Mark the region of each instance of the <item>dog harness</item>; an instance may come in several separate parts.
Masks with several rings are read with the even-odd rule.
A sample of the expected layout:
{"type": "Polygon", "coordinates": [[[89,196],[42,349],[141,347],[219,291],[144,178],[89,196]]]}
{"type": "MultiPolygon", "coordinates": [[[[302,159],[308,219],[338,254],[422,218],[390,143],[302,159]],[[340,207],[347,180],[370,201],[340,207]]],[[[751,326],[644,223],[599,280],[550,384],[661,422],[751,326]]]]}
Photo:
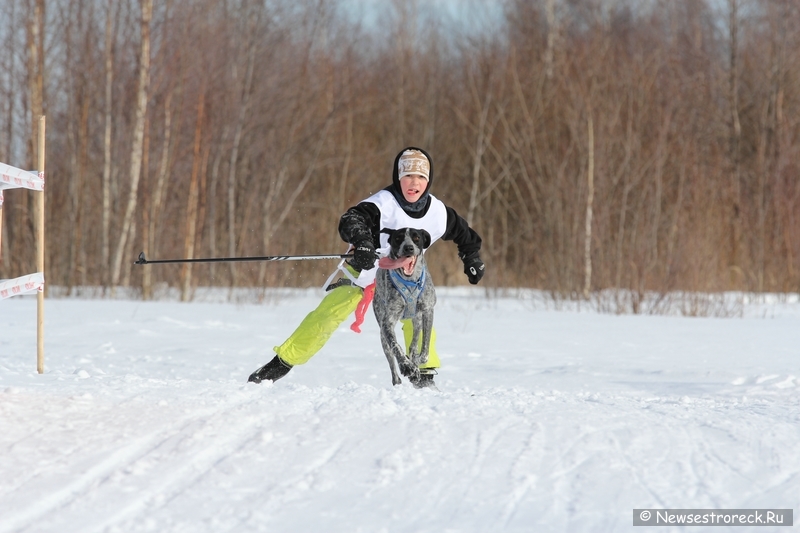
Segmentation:
{"type": "Polygon", "coordinates": [[[405,279],[397,270],[392,270],[388,271],[390,279],[393,285],[402,296],[405,303],[402,319],[408,319],[413,318],[416,314],[418,300],[424,289],[428,274],[427,268],[425,268],[418,281],[405,279]]]}

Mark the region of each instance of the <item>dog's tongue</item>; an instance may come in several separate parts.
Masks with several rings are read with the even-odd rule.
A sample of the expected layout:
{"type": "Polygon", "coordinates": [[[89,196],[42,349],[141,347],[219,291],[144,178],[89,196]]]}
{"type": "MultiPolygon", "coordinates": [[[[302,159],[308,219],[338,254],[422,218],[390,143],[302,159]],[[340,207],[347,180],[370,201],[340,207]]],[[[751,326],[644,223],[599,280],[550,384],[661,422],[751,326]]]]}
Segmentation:
{"type": "Polygon", "coordinates": [[[401,268],[403,268],[406,273],[413,271],[414,263],[414,257],[406,257],[397,259],[393,259],[389,257],[382,257],[379,261],[379,268],[390,270],[401,268]]]}

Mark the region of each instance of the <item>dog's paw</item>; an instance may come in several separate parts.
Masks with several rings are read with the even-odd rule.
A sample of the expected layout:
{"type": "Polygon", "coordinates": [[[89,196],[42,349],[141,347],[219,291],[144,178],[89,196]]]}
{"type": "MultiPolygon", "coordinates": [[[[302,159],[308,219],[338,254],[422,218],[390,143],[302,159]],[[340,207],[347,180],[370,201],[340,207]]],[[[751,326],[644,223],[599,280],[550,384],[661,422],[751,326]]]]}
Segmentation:
{"type": "Polygon", "coordinates": [[[404,376],[411,380],[418,379],[420,374],[419,370],[416,365],[415,365],[409,361],[407,362],[403,362],[400,366],[401,371],[404,376]]]}

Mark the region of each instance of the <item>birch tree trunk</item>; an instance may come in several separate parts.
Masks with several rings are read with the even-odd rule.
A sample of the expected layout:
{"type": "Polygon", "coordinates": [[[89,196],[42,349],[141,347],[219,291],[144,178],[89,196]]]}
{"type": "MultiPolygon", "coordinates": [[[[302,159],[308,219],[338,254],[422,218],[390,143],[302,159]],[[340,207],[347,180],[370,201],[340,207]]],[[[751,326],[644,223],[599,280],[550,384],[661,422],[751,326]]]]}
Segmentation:
{"type": "Polygon", "coordinates": [[[148,95],[149,73],[150,39],[150,22],[152,14],[152,0],[142,0],[141,7],[141,36],[139,76],[137,92],[137,101],[130,161],[130,187],[128,199],[113,263],[112,276],[112,294],[120,279],[122,262],[129,235],[132,231],[133,218],[137,202],[138,184],[141,170],[145,117],[148,95]]]}
{"type": "Polygon", "coordinates": [[[89,160],[89,127],[91,102],[90,83],[86,70],[82,66],[90,54],[91,47],[87,38],[87,20],[92,18],[94,11],[90,9],[88,15],[79,7],[72,18],[67,22],[65,30],[67,37],[66,49],[67,65],[75,65],[75,69],[68,67],[72,80],[70,84],[74,92],[74,98],[70,98],[68,106],[69,124],[67,135],[71,147],[69,191],[69,211],[68,222],[71,232],[68,244],[68,263],[65,268],[66,272],[66,285],[70,295],[75,285],[86,285],[85,222],[90,215],[85,207],[89,205],[85,200],[85,186],[89,160]],[[71,38],[73,34],[80,37],[76,39],[71,38]],[[79,40],[81,45],[74,45],[79,40]]]}
{"type": "MultiPolygon", "coordinates": [[[[196,234],[198,202],[198,177],[201,161],[201,147],[203,131],[205,89],[202,89],[198,98],[197,115],[193,152],[193,163],[187,201],[185,237],[184,242],[184,258],[193,259],[194,251],[196,234]]],[[[189,301],[191,296],[192,263],[184,263],[181,272],[181,301],[189,301]]]]}
{"type": "Polygon", "coordinates": [[[591,250],[594,186],[594,142],[593,123],[591,111],[588,118],[588,158],[587,181],[588,190],[585,217],[585,235],[584,258],[585,263],[584,282],[583,292],[584,298],[588,299],[590,294],[592,273],[591,250]]]}
{"type": "Polygon", "coordinates": [[[3,209],[2,205],[4,200],[2,190],[0,190],[0,267],[7,268],[7,263],[6,254],[4,254],[4,248],[6,245],[4,239],[5,235],[5,228],[3,225],[3,209]]]}
{"type": "Polygon", "coordinates": [[[102,284],[106,286],[110,285],[110,230],[111,208],[111,176],[112,154],[112,125],[114,61],[114,19],[112,15],[112,5],[116,4],[114,0],[109,0],[106,15],[105,42],[104,58],[105,62],[105,94],[104,117],[104,136],[103,140],[104,152],[102,182],[102,215],[101,258],[102,284]]]}
{"type": "MultiPolygon", "coordinates": [[[[14,96],[16,85],[15,77],[8,76],[4,103],[2,108],[6,113],[4,125],[5,142],[0,147],[0,161],[9,161],[13,136],[13,118],[15,111],[15,100],[14,96]]],[[[2,204],[3,200],[2,191],[0,191],[0,267],[6,272],[10,267],[10,259],[8,249],[8,225],[3,226],[3,213],[2,204]]],[[[15,71],[16,41],[10,31],[2,48],[9,53],[2,55],[2,68],[9,72],[15,71]]],[[[11,3],[9,15],[9,20],[15,20],[15,4],[11,3]]]]}
{"type": "MultiPolygon", "coordinates": [[[[37,168],[40,160],[39,155],[39,121],[44,114],[43,104],[44,98],[44,41],[43,37],[44,29],[44,0],[35,0],[28,24],[27,38],[28,54],[28,94],[30,105],[30,120],[28,128],[30,134],[28,138],[28,168],[37,168]]],[[[26,194],[26,201],[28,205],[28,213],[33,213],[33,219],[23,227],[19,227],[16,240],[20,240],[21,233],[28,232],[27,239],[30,243],[36,243],[34,221],[38,219],[38,207],[39,203],[35,201],[32,194],[26,194]]],[[[26,257],[23,261],[26,269],[30,268],[30,257],[26,257]]],[[[25,249],[34,249],[34,245],[28,244],[25,249]]]]}
{"type": "MultiPolygon", "coordinates": [[[[147,240],[145,241],[147,253],[157,257],[156,240],[156,227],[159,221],[163,200],[163,195],[169,170],[170,163],[172,124],[172,106],[173,90],[170,89],[165,99],[164,108],[163,144],[156,183],[151,201],[148,222],[147,240]]],[[[142,274],[142,281],[143,297],[146,301],[152,297],[152,269],[144,268],[142,274]]]]}
{"type": "MultiPolygon", "coordinates": [[[[212,167],[210,183],[208,190],[212,198],[208,203],[208,234],[210,257],[217,257],[217,243],[216,202],[220,168],[223,153],[229,133],[228,125],[224,126],[221,138],[218,144],[219,148],[217,149],[212,167]]],[[[216,280],[216,263],[209,264],[210,276],[212,280],[216,280]]]]}
{"type": "Polygon", "coordinates": [[[545,54],[545,71],[547,79],[552,79],[553,75],[553,68],[556,36],[555,13],[555,0],[546,0],[546,7],[547,33],[547,42],[545,54]]]}
{"type": "Polygon", "coordinates": [[[36,125],[43,114],[43,91],[44,83],[43,76],[44,54],[43,45],[44,0],[35,0],[33,4],[33,9],[29,23],[28,36],[28,74],[30,106],[29,149],[29,155],[28,168],[32,169],[36,166],[38,158],[38,142],[36,125]]]}
{"type": "MultiPolygon", "coordinates": [[[[235,128],[229,168],[227,197],[228,219],[228,253],[230,257],[236,256],[236,229],[235,225],[236,215],[236,175],[238,155],[245,122],[250,105],[256,46],[256,38],[254,34],[254,29],[258,19],[256,19],[250,38],[247,67],[243,85],[239,113],[235,128]]],[[[231,287],[235,287],[237,283],[237,274],[234,261],[230,264],[231,280],[231,287]]]]}
{"type": "Polygon", "coordinates": [[[741,126],[738,109],[738,0],[729,0],[729,29],[730,41],[729,90],[730,120],[729,143],[729,156],[731,171],[732,186],[731,233],[731,256],[730,260],[731,276],[731,282],[735,283],[734,274],[742,269],[740,253],[742,226],[741,228],[741,200],[740,163],[739,150],[741,134],[741,126]]]}

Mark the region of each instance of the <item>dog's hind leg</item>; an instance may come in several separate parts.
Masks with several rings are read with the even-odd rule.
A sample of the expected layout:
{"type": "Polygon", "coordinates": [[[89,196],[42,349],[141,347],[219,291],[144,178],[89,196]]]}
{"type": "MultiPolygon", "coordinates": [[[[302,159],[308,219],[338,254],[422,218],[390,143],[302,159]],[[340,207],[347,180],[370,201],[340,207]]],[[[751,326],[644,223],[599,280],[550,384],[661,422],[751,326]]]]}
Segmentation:
{"type": "Polygon", "coordinates": [[[411,343],[409,347],[408,354],[415,366],[419,367],[419,365],[424,364],[428,362],[428,347],[430,344],[430,336],[428,339],[428,344],[425,343],[425,323],[422,317],[423,313],[418,313],[411,321],[412,326],[411,335],[411,343]],[[420,345],[420,335],[422,338],[422,342],[420,345]]]}
{"type": "Polygon", "coordinates": [[[420,341],[421,322],[420,317],[420,313],[418,313],[411,319],[412,325],[412,331],[411,340],[408,346],[408,357],[415,366],[419,367],[420,346],[419,339],[420,341]]]}
{"type": "Polygon", "coordinates": [[[431,340],[432,339],[433,323],[433,315],[432,311],[430,311],[421,314],[423,315],[420,320],[421,324],[420,326],[422,331],[422,340],[420,354],[418,360],[418,365],[427,363],[429,357],[431,340]]]}

